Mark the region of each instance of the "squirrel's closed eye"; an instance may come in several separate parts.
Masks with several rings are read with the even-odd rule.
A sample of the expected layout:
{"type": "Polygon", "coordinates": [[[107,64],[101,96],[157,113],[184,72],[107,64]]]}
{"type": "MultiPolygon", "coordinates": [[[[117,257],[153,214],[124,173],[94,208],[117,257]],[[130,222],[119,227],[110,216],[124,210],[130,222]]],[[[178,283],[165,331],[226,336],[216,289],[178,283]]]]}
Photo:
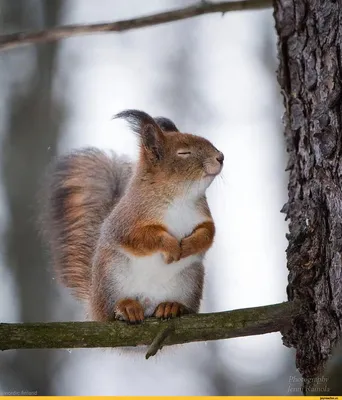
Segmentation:
{"type": "Polygon", "coordinates": [[[190,155],[191,155],[191,151],[181,150],[177,152],[177,156],[178,155],[182,157],[186,157],[190,155]]]}

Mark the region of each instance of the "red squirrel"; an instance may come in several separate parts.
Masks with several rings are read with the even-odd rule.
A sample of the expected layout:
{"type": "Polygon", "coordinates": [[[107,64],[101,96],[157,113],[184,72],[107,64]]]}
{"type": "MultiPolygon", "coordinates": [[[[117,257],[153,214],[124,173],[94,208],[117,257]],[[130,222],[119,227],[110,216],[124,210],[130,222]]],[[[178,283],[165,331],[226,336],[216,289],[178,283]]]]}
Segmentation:
{"type": "Polygon", "coordinates": [[[134,164],[114,154],[110,156],[100,150],[92,148],[82,149],[60,157],[52,164],[46,189],[46,206],[43,221],[44,236],[50,248],[55,269],[62,283],[69,288],[78,299],[85,300],[90,318],[97,321],[124,320],[130,323],[139,323],[149,316],[165,319],[198,312],[202,297],[204,274],[203,257],[214,241],[215,227],[207,202],[205,192],[214,179],[222,171],[224,155],[203,137],[180,132],[172,121],[164,117],[153,118],[145,112],[134,110],[126,110],[115,116],[126,119],[139,138],[140,148],[138,161],[134,164]]]}

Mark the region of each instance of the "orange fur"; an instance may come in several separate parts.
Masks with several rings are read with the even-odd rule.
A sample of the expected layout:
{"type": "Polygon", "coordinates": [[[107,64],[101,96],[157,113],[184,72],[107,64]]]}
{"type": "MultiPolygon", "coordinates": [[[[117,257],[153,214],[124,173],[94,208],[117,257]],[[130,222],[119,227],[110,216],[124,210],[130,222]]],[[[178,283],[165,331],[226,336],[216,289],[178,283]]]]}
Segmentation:
{"type": "Polygon", "coordinates": [[[168,233],[166,228],[161,225],[153,225],[141,226],[137,225],[132,231],[120,244],[128,252],[136,256],[145,256],[150,255],[156,252],[162,252],[167,263],[179,260],[181,252],[180,243],[173,236],[168,233]]]}
{"type": "Polygon", "coordinates": [[[213,221],[207,221],[198,225],[194,230],[191,235],[182,239],[181,244],[181,258],[184,258],[194,254],[203,253],[207,251],[212,245],[215,233],[215,227],[213,221]]]}
{"type": "Polygon", "coordinates": [[[166,319],[178,317],[185,314],[189,313],[185,306],[177,302],[163,302],[158,305],[154,313],[154,317],[161,319],[166,319]]]}
{"type": "Polygon", "coordinates": [[[141,323],[144,319],[144,311],[142,305],[138,301],[131,299],[120,299],[116,304],[114,309],[115,319],[121,319],[127,321],[131,323],[141,323]]]}

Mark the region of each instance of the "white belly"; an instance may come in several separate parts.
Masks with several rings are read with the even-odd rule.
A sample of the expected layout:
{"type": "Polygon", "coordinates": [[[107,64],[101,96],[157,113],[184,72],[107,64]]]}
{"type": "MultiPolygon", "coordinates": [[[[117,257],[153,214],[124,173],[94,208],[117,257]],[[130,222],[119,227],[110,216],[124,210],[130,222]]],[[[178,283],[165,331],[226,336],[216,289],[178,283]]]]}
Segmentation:
{"type": "MultiPolygon", "coordinates": [[[[193,255],[170,264],[166,264],[161,254],[157,253],[151,256],[143,257],[130,257],[128,265],[121,269],[119,275],[115,275],[120,290],[126,297],[137,298],[142,304],[145,310],[145,316],[151,316],[159,303],[167,301],[176,301],[185,304],[188,302],[185,300],[191,296],[189,284],[180,273],[184,269],[196,262],[201,261],[203,257],[200,255],[193,255]]],[[[179,240],[191,234],[195,227],[206,219],[196,210],[194,202],[186,202],[182,199],[176,201],[166,212],[164,219],[164,223],[167,227],[169,232],[179,240]]]]}
{"type": "Polygon", "coordinates": [[[198,255],[191,256],[171,264],[166,264],[160,254],[157,253],[151,256],[131,258],[128,265],[121,269],[120,274],[116,274],[116,280],[120,290],[127,297],[139,300],[143,306],[145,311],[145,316],[151,316],[155,309],[161,302],[170,301],[176,301],[185,304],[189,294],[188,285],[180,274],[183,269],[197,261],[200,261],[202,257],[198,255]]]}

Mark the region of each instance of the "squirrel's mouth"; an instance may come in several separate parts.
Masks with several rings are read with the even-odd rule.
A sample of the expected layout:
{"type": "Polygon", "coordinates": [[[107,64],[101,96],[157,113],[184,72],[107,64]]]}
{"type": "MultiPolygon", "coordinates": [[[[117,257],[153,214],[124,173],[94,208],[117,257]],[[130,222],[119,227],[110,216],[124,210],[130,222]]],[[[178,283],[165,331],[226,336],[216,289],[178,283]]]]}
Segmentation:
{"type": "Polygon", "coordinates": [[[213,178],[220,174],[222,170],[222,166],[220,165],[219,167],[215,166],[216,167],[210,167],[208,165],[205,169],[205,173],[204,177],[211,177],[213,178]]]}
{"type": "Polygon", "coordinates": [[[218,175],[222,171],[223,165],[223,161],[221,162],[211,159],[209,159],[203,164],[205,176],[210,177],[214,177],[218,175]]]}
{"type": "Polygon", "coordinates": [[[208,179],[212,180],[219,175],[219,171],[218,173],[207,173],[204,175],[204,179],[208,179]]]}

